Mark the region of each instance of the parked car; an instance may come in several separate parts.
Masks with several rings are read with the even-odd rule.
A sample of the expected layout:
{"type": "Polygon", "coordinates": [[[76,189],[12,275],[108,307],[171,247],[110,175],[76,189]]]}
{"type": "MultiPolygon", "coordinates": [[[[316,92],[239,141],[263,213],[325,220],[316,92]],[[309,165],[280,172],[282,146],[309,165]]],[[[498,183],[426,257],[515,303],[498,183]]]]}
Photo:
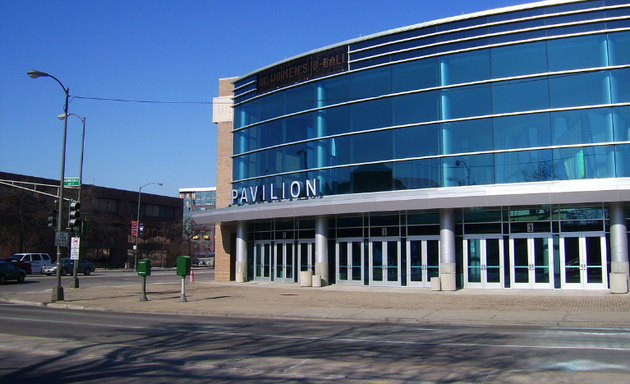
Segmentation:
{"type": "MultiPolygon", "coordinates": [[[[78,263],[77,273],[82,273],[85,275],[90,275],[95,269],[95,264],[85,259],[79,259],[79,265],[78,263]]],[[[73,274],[74,268],[74,260],[67,258],[63,258],[61,261],[62,268],[61,273],[62,275],[73,274]]],[[[41,273],[49,276],[56,273],[57,269],[57,264],[55,263],[54,265],[46,266],[42,267],[41,273]]]]}
{"type": "Polygon", "coordinates": [[[16,253],[9,258],[14,259],[21,261],[30,263],[32,268],[32,273],[40,273],[43,266],[49,266],[52,264],[52,260],[50,256],[46,253],[16,253]]]}
{"type": "Polygon", "coordinates": [[[32,268],[30,263],[22,261],[16,258],[7,258],[3,259],[0,259],[0,261],[13,262],[16,268],[24,270],[27,274],[31,274],[32,272],[32,268]]]}
{"type": "Polygon", "coordinates": [[[2,261],[0,264],[0,284],[4,284],[7,280],[15,280],[19,283],[25,282],[24,281],[27,273],[23,270],[15,267],[14,263],[10,262],[2,261]]]}

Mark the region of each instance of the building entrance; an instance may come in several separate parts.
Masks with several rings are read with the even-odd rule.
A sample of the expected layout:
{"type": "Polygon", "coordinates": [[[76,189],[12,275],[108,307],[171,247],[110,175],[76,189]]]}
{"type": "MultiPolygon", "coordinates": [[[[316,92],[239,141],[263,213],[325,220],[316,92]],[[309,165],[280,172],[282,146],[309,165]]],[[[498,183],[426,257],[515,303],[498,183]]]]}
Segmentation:
{"type": "Polygon", "coordinates": [[[539,234],[525,234],[521,235],[514,235],[510,239],[510,282],[512,288],[521,289],[554,289],[553,278],[554,269],[553,256],[553,239],[551,235],[539,234]]]}
{"type": "Polygon", "coordinates": [[[401,247],[399,238],[372,238],[369,243],[369,284],[376,286],[401,286],[401,247]]]}
{"type": "Polygon", "coordinates": [[[285,283],[291,283],[295,282],[295,264],[294,246],[293,241],[276,241],[274,248],[273,268],[275,281],[285,283]]]}
{"type": "Polygon", "coordinates": [[[336,244],[336,275],[338,284],[347,285],[363,285],[364,279],[364,255],[363,238],[354,238],[352,239],[339,239],[336,244]]]}
{"type": "Polygon", "coordinates": [[[426,287],[430,287],[430,281],[431,277],[439,277],[439,235],[432,237],[408,237],[406,245],[407,286],[426,287]]]}
{"type": "Polygon", "coordinates": [[[271,242],[255,242],[254,247],[254,261],[255,265],[254,272],[254,280],[261,281],[271,281],[271,242]]]}
{"type": "Polygon", "coordinates": [[[503,265],[504,255],[504,239],[500,236],[479,236],[477,237],[466,237],[464,240],[464,286],[467,288],[504,288],[504,269],[503,265]]]}
{"type": "Polygon", "coordinates": [[[608,289],[607,272],[607,261],[606,238],[604,233],[594,232],[587,232],[585,233],[577,233],[563,234],[560,238],[560,265],[561,287],[565,289],[608,289]]]}

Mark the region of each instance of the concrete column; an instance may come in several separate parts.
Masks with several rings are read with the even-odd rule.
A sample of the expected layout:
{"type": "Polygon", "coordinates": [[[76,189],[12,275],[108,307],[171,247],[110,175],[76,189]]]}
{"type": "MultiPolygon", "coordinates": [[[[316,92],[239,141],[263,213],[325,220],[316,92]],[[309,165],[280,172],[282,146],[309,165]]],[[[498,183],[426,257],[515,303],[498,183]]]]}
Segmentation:
{"type": "Polygon", "coordinates": [[[452,291],[456,290],[456,258],[455,235],[455,225],[454,210],[450,209],[444,209],[440,211],[440,266],[441,288],[445,291],[452,291]]]}
{"type": "Polygon", "coordinates": [[[321,275],[322,285],[327,285],[329,281],[328,241],[328,222],[326,216],[318,216],[315,220],[316,229],[315,238],[315,275],[321,275]]]}
{"type": "Polygon", "coordinates": [[[247,230],[246,232],[247,223],[242,221],[237,223],[236,244],[236,271],[235,275],[236,281],[241,283],[247,281],[247,230]]]}
{"type": "Polygon", "coordinates": [[[628,293],[629,277],[628,244],[626,216],[625,203],[611,203],[609,206],[610,228],[610,248],[611,252],[610,259],[611,260],[610,287],[612,293],[628,293]]]}

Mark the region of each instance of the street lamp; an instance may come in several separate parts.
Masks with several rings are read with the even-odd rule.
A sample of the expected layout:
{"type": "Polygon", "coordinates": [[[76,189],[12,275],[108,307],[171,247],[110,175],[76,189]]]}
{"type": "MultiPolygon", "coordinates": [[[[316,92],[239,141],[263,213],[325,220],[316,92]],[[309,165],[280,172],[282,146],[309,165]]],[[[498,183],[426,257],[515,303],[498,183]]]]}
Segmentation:
{"type": "Polygon", "coordinates": [[[160,182],[150,182],[139,187],[138,198],[137,217],[137,226],[135,236],[135,241],[134,264],[134,270],[138,269],[137,268],[138,255],[139,251],[138,244],[138,240],[140,228],[140,210],[141,196],[142,188],[146,187],[146,186],[154,184],[160,186],[164,184],[160,182]]]}
{"type": "MultiPolygon", "coordinates": [[[[57,115],[58,119],[62,120],[66,120],[66,117],[72,115],[78,117],[82,122],[82,134],[81,149],[80,158],[79,181],[78,198],[78,202],[81,203],[82,197],[82,178],[83,168],[84,152],[85,134],[86,118],[78,115],[74,113],[64,113],[57,115]]],[[[77,272],[79,260],[74,260],[73,271],[73,276],[71,282],[71,288],[79,288],[79,281],[77,272]]],[[[79,231],[79,238],[83,237],[82,236],[82,230],[79,231]]],[[[79,259],[80,257],[80,246],[79,248],[79,259]]]]}
{"type": "Polygon", "coordinates": [[[466,170],[467,181],[467,185],[470,185],[470,169],[464,160],[457,160],[455,164],[457,167],[464,166],[466,170]]]}
{"type": "MultiPolygon", "coordinates": [[[[62,143],[61,165],[59,194],[59,199],[57,227],[57,233],[61,233],[63,230],[63,202],[64,188],[65,166],[66,143],[67,131],[67,119],[64,119],[64,127],[62,143]]],[[[61,284],[61,268],[62,248],[57,241],[57,259],[56,284],[52,289],[52,302],[60,301],[64,301],[64,293],[61,284]]],[[[53,79],[61,86],[65,93],[65,97],[64,114],[68,115],[69,88],[67,88],[55,77],[47,73],[33,70],[28,70],[27,75],[32,78],[35,79],[39,77],[49,77],[53,79]]]]}

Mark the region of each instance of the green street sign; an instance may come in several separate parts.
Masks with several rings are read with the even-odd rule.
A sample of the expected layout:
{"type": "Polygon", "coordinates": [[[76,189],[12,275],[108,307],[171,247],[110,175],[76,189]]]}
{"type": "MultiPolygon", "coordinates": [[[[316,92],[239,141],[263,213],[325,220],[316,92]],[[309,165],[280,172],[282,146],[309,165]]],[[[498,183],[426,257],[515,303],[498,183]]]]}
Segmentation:
{"type": "Polygon", "coordinates": [[[64,178],[64,187],[79,187],[80,185],[79,178],[77,177],[72,177],[70,178],[64,178]]]}

